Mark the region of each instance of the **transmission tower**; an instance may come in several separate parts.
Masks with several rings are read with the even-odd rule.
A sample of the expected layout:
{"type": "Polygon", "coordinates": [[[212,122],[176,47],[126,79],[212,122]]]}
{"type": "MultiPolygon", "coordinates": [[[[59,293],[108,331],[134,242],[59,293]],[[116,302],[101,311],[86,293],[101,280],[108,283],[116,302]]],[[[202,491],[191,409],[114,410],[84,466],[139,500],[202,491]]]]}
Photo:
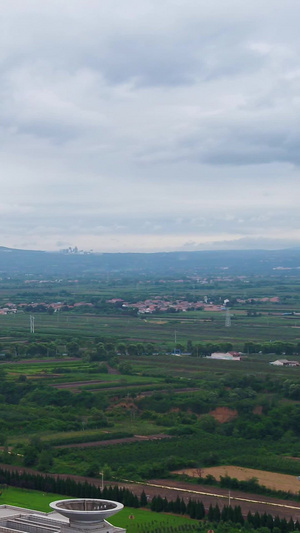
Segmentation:
{"type": "Polygon", "coordinates": [[[35,319],[33,315],[30,315],[30,333],[34,334],[35,333],[35,329],[34,324],[35,319]]]}
{"type": "Polygon", "coordinates": [[[225,322],[225,327],[231,327],[231,320],[230,309],[228,308],[226,309],[225,322]]]}

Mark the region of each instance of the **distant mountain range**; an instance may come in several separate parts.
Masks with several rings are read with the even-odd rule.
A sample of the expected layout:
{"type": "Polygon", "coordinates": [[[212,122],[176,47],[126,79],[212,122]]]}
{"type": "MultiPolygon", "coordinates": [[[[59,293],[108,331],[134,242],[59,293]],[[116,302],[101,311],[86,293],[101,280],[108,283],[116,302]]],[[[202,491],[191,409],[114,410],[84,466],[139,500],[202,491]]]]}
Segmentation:
{"type": "Polygon", "coordinates": [[[29,275],[71,277],[86,275],[106,273],[125,273],[129,275],[143,274],[158,276],[169,276],[190,274],[209,275],[268,275],[273,274],[300,275],[300,249],[270,250],[207,251],[183,252],[148,253],[72,253],[33,251],[22,250],[0,247],[0,275],[29,275]]]}

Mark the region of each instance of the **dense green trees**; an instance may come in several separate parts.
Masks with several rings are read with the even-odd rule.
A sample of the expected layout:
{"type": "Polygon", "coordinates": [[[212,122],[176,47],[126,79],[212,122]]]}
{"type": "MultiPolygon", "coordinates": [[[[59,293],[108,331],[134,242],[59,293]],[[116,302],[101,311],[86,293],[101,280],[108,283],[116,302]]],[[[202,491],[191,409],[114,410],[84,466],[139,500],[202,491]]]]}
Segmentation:
{"type": "Polygon", "coordinates": [[[265,342],[264,343],[252,342],[250,341],[245,343],[243,349],[244,353],[249,354],[259,353],[266,354],[286,355],[290,356],[294,354],[300,354],[300,342],[275,341],[265,342]]]}

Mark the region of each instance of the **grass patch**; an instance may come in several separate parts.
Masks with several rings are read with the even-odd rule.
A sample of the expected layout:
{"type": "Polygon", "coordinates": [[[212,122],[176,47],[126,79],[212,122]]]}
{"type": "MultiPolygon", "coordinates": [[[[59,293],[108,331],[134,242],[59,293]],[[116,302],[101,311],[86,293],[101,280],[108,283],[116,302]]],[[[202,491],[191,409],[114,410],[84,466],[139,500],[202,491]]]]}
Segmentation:
{"type": "Polygon", "coordinates": [[[38,491],[8,487],[9,488],[2,489],[2,494],[0,498],[0,504],[12,505],[15,506],[32,509],[45,512],[50,512],[51,510],[49,506],[50,502],[61,499],[67,499],[67,497],[56,494],[48,493],[43,493],[38,491]]]}
{"type": "MultiPolygon", "coordinates": [[[[96,441],[109,440],[119,438],[123,438],[137,434],[147,436],[165,432],[167,427],[157,425],[153,422],[147,420],[133,419],[128,420],[118,420],[114,422],[114,426],[100,430],[65,431],[48,433],[39,432],[38,434],[42,442],[54,445],[90,442],[96,441]]],[[[29,442],[30,438],[37,435],[37,432],[24,436],[9,436],[8,443],[13,446],[20,443],[25,444],[29,442]]]]}
{"type": "Polygon", "coordinates": [[[131,533],[140,532],[143,528],[150,531],[154,531],[167,526],[176,528],[182,525],[187,524],[197,525],[199,521],[179,516],[153,512],[149,510],[131,508],[125,507],[124,509],[108,520],[115,526],[124,528],[131,533]],[[129,516],[134,516],[134,519],[130,519],[129,516]]]}

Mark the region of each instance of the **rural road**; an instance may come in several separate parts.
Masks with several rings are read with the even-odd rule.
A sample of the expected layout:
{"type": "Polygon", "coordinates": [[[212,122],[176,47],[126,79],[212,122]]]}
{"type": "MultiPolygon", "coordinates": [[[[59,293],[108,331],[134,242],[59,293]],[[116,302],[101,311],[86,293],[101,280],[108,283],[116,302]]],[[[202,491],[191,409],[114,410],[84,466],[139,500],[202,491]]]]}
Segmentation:
{"type": "MultiPolygon", "coordinates": [[[[114,485],[127,488],[139,497],[143,490],[151,501],[153,496],[158,495],[169,500],[175,500],[178,496],[186,502],[191,498],[202,501],[207,511],[211,503],[213,505],[218,504],[220,508],[229,503],[229,491],[225,489],[214,487],[210,489],[205,485],[199,485],[171,480],[156,479],[145,482],[116,482],[110,481],[105,483],[107,486],[114,485]]],[[[250,511],[253,513],[257,512],[261,514],[265,512],[274,516],[285,517],[288,521],[291,517],[295,520],[300,520],[300,502],[289,500],[283,500],[236,491],[232,490],[230,494],[230,502],[232,506],[240,505],[244,516],[250,511]]],[[[101,488],[101,480],[93,478],[72,475],[60,474],[59,476],[54,474],[44,474],[28,468],[12,466],[13,465],[0,464],[1,468],[12,471],[26,472],[54,477],[59,477],[63,479],[70,478],[78,482],[87,482],[101,488]]]]}
{"type": "Polygon", "coordinates": [[[139,435],[135,435],[132,437],[119,438],[107,440],[86,442],[84,443],[79,443],[60,445],[55,445],[54,448],[85,448],[99,446],[107,446],[134,442],[149,441],[165,439],[172,438],[172,436],[165,434],[158,434],[154,435],[146,436],[139,435]]]}
{"type": "Polygon", "coordinates": [[[300,502],[289,500],[283,500],[235,491],[214,487],[210,489],[206,486],[204,486],[169,480],[152,480],[147,483],[144,482],[138,483],[121,484],[135,492],[132,487],[140,485],[147,495],[151,497],[158,494],[169,499],[176,499],[178,496],[187,502],[189,498],[203,501],[206,510],[210,504],[218,504],[220,508],[230,503],[233,506],[240,505],[244,516],[250,511],[254,513],[257,511],[261,514],[265,512],[274,515],[278,515],[288,519],[292,516],[294,520],[300,520],[300,502]]]}

